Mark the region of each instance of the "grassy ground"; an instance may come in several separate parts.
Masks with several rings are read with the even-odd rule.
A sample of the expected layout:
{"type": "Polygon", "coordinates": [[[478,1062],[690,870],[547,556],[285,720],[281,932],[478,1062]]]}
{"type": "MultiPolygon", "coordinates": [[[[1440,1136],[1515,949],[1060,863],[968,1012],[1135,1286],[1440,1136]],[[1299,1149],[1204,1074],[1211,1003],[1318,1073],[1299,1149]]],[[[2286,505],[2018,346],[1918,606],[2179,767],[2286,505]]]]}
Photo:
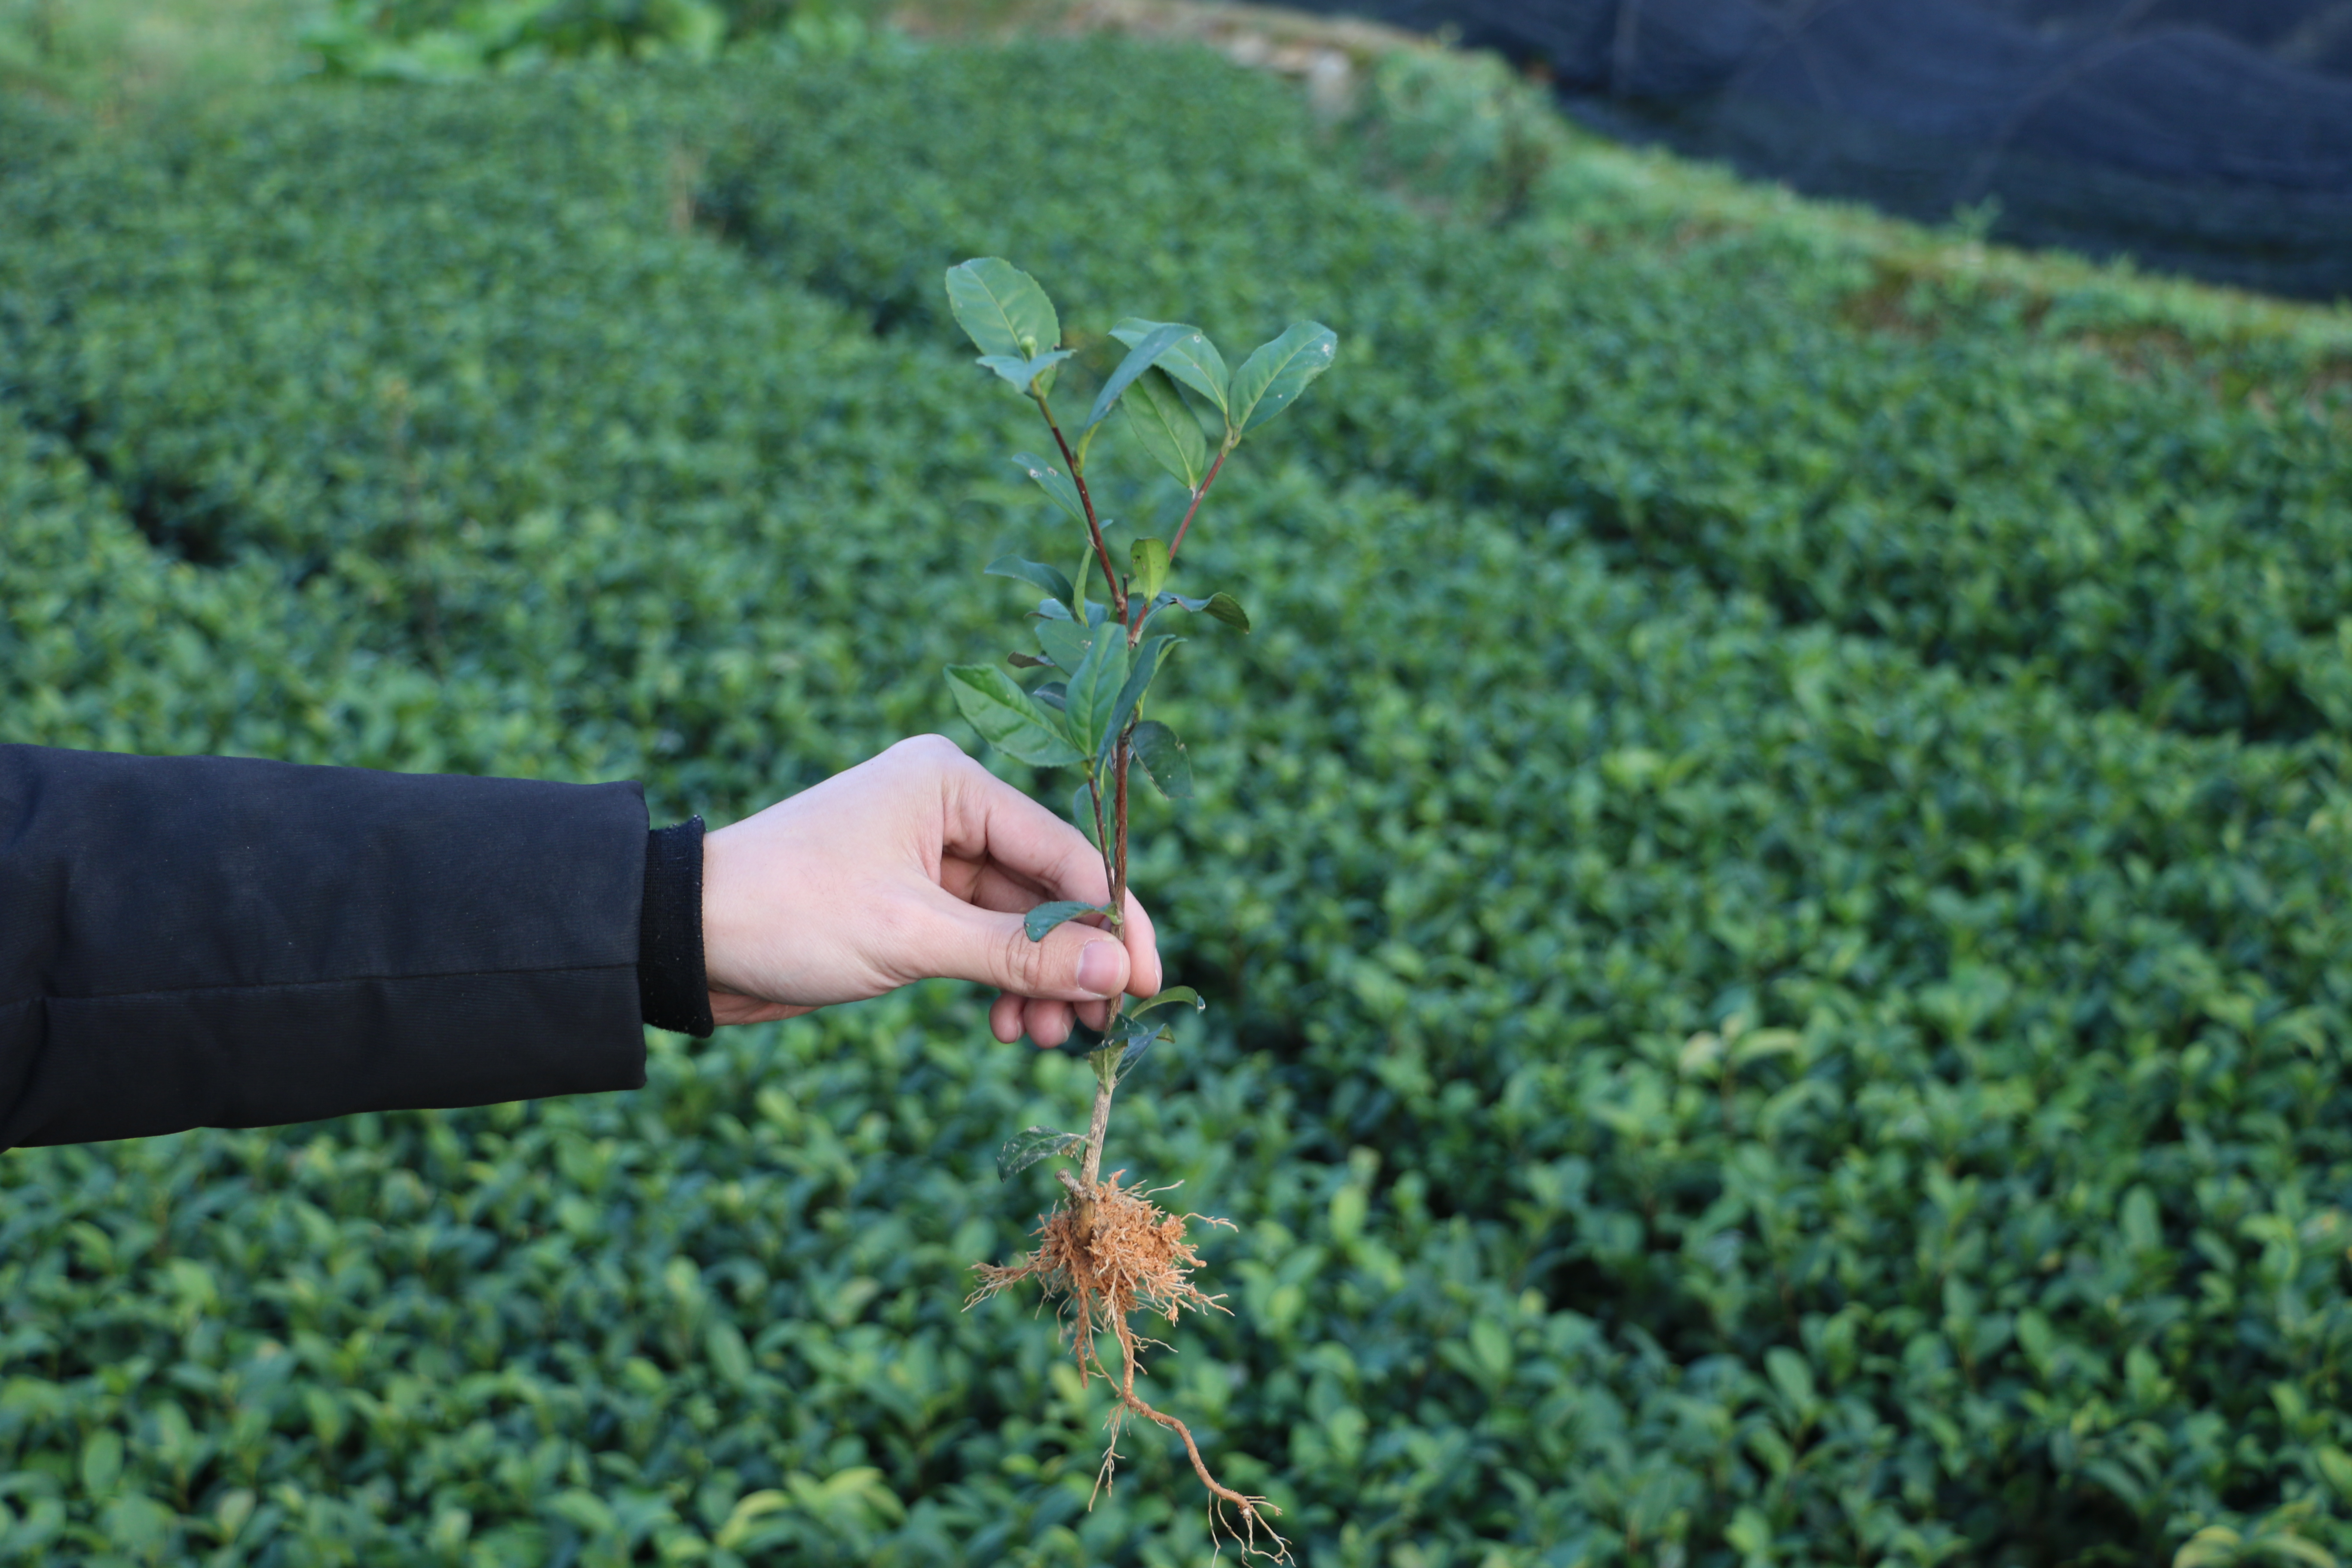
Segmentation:
{"type": "Polygon", "coordinates": [[[111,120],[182,106],[192,97],[205,97],[262,82],[300,66],[297,32],[303,15],[315,8],[304,0],[0,0],[0,92],[24,93],[111,120]]]}

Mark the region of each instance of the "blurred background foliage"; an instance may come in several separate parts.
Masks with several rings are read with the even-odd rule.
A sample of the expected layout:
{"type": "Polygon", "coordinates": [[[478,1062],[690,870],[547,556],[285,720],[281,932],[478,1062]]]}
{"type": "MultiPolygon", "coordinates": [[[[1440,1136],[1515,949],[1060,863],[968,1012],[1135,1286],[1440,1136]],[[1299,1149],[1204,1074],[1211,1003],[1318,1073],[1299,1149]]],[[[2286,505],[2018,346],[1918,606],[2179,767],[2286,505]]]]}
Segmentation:
{"type": "Polygon", "coordinates": [[[790,0],[334,0],[331,9],[303,30],[300,39],[330,74],[375,78],[431,79],[528,67],[551,60],[677,58],[707,60],[727,46],[751,38],[818,33],[858,19],[854,12],[790,0]]]}
{"type": "Polygon", "coordinates": [[[173,110],[296,69],[301,58],[296,30],[309,13],[308,0],[0,0],[0,93],[76,109],[108,123],[156,106],[173,110]]]}
{"type": "MultiPolygon", "coordinates": [[[[1201,799],[1144,834],[1172,973],[1215,1001],[1208,1037],[1150,1063],[1113,1160],[1240,1226],[1207,1253],[1235,1314],[1177,1332],[1161,1389],[1323,1564],[2326,1563],[2352,1550],[2347,752],[2352,698],[2352,323],[2333,313],[2002,253],[1598,144],[1536,114],[1508,72],[1442,53],[1343,60],[1344,99],[1239,68],[1215,52],[1101,39],[923,46],[869,28],[827,45],[579,62],[455,83],[291,81],[142,119],[71,92],[0,99],[0,735],[15,742],[646,782],[658,818],[739,816],[918,730],[955,726],[937,670],[991,647],[1013,592],[976,565],[1059,534],[994,456],[1024,425],[958,347],[938,278],[966,254],[1013,257],[1054,290],[1096,375],[1115,314],[1184,316],[1234,342],[1313,313],[1349,345],[1328,392],[1276,428],[1197,543],[1202,580],[1241,584],[1260,631],[1185,648],[1168,717],[1193,739],[1201,799]]],[[[1049,1321],[961,1307],[970,1261],[1016,1250],[1045,1192],[992,1177],[1003,1129],[1079,1114],[1083,1068],[988,1042],[973,994],[933,987],[698,1046],[658,1036],[642,1093],[0,1156],[0,1560],[101,1563],[1202,1563],[1211,1544],[1173,1455],[1135,1437],[1117,1492],[1087,1509],[1103,1411],[1064,1366],[1049,1321]]],[[[1114,512],[1150,531],[1176,498],[1139,463],[1103,470],[1114,512]]]]}

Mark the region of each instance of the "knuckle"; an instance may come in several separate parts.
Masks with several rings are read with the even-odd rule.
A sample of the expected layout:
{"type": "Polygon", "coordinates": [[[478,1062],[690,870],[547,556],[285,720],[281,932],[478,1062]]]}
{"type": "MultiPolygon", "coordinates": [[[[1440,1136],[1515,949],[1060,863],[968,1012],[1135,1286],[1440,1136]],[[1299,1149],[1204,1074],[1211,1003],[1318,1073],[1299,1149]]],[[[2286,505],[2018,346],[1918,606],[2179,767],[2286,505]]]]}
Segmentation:
{"type": "Polygon", "coordinates": [[[1004,972],[1013,987],[1029,995],[1038,995],[1048,988],[1046,982],[1050,972],[1045,943],[1031,942],[1024,930],[1016,926],[1006,936],[1004,947],[1004,972]]]}
{"type": "Polygon", "coordinates": [[[963,758],[964,754],[960,745],[949,736],[937,733],[927,733],[903,739],[894,749],[942,761],[963,758]]]}

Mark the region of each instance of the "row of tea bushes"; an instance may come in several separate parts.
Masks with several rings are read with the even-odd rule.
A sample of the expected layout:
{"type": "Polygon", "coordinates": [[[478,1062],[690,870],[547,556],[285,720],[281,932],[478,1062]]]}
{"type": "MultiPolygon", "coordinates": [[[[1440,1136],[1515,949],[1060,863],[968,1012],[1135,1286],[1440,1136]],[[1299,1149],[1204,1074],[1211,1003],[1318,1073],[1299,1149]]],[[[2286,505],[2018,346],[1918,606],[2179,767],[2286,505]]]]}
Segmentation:
{"type": "MultiPolygon", "coordinates": [[[[1023,412],[968,372],[929,298],[943,258],[998,250],[1037,270],[1088,331],[1141,301],[1236,340],[1311,310],[1348,334],[1324,408],[1286,426],[1185,552],[1205,580],[1243,584],[1256,634],[1200,628],[1169,686],[1202,792],[1145,876],[1176,973],[1213,997],[1205,1035],[1148,1066],[1115,1159],[1238,1223],[1208,1254],[1234,1316],[1185,1328],[1160,1376],[1321,1563],[1405,1564],[2317,1562],[2352,1547],[2347,1426],[2345,754],[2333,730],[2232,703],[2199,595],[2233,595],[2241,631],[2274,654],[2327,608],[2332,464],[2286,404],[2267,417],[2179,373],[2139,378],[1990,307],[1919,341],[1832,319],[1868,268],[1796,226],[1687,234],[1657,215],[1602,225],[1570,165],[1504,228],[1476,228],[1360,183],[1279,89],[1198,55],[1066,44],[794,68],[559,73],[463,90],[294,90],[159,139],[52,150],[0,177],[0,736],[12,741],[646,781],[659,814],[737,815],[950,715],[937,668],[987,649],[1013,589],[975,563],[1049,534],[997,459],[1023,412]],[[2058,486],[2109,524],[2185,476],[2257,510],[2234,554],[2199,553],[2176,485],[2146,549],[2042,571],[1984,533],[1848,614],[1789,594],[1776,572],[1844,573],[1848,549],[1898,551],[1930,470],[1989,512],[2058,486]],[[1829,437],[1891,385],[1920,400],[1901,462],[1848,470],[1829,437]],[[1786,502],[1807,486],[1892,499],[1883,531],[1786,502]],[[1627,522],[1634,459],[1662,518],[1718,518],[1719,536],[1627,522]],[[2034,434],[2074,398],[2116,433],[2034,434]],[[1019,89],[1062,74],[1110,85],[1097,103],[1019,89]]],[[[1102,1418],[1057,1364],[1051,1322],[961,1308],[965,1262],[1013,1250],[1048,1187],[993,1181],[995,1141],[1081,1102],[1072,1065],[985,1042],[974,997],[940,987],[692,1047],[664,1039],[641,1094],[0,1157],[0,1555],[110,1563],[1201,1562],[1210,1542],[1172,1455],[1131,1437],[1118,1490],[1087,1510],[1102,1418]]],[[[1150,526],[1170,499],[1131,469],[1105,473],[1116,512],[1150,526]]]]}

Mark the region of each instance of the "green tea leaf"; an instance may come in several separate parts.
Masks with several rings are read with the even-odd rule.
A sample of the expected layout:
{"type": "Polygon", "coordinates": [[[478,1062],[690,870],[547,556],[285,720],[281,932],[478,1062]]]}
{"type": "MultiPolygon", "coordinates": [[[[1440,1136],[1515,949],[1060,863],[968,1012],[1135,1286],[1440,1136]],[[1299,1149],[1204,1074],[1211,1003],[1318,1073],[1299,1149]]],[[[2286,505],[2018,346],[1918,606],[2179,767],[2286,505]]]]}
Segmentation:
{"type": "Polygon", "coordinates": [[[1191,766],[1186,750],[1170,727],[1159,721],[1145,721],[1136,726],[1132,739],[1134,754],[1156,787],[1170,799],[1192,799],[1193,795],[1191,766]]]}
{"type": "Polygon", "coordinates": [[[1098,751],[1108,743],[1108,728],[1121,721],[1112,719],[1129,677],[1129,648],[1120,627],[1107,626],[1097,630],[1084,658],[1070,676],[1067,703],[1067,728],[1073,741],[1090,751],[1098,751]]]}
{"type": "Polygon", "coordinates": [[[1229,595],[1220,592],[1212,595],[1202,607],[1207,615],[1246,634],[1251,630],[1251,622],[1243,606],[1229,595]]]}
{"type": "Polygon", "coordinates": [[[1195,330],[1180,323],[1162,324],[1136,342],[1102,388],[1087,417],[1085,427],[1090,429],[1106,419],[1129,385],[1154,365],[1155,360],[1190,334],[1198,335],[1195,330]]]}
{"type": "Polygon", "coordinates": [[[1120,730],[1133,715],[1156,672],[1157,666],[1169,649],[1185,639],[1164,634],[1147,638],[1135,649],[1131,666],[1118,693],[1117,702],[1099,744],[1098,756],[1108,756],[1120,730]]]}
{"type": "Polygon", "coordinates": [[[1071,813],[1073,822],[1097,849],[1101,848],[1100,838],[1096,824],[1091,781],[1080,784],[1074,795],[1071,813]]]}
{"type": "Polygon", "coordinates": [[[1056,622],[1074,622],[1071,606],[1066,603],[1055,600],[1042,600],[1032,615],[1043,620],[1056,622]]]}
{"type": "Polygon", "coordinates": [[[1040,647],[1053,665],[1067,674],[1076,670],[1091,643],[1093,634],[1069,620],[1048,620],[1040,623],[1035,629],[1040,647]]]}
{"type": "Polygon", "coordinates": [[[749,1384],[755,1370],[748,1346],[733,1324],[722,1321],[711,1326],[705,1336],[705,1345],[712,1367],[728,1385],[741,1388],[749,1384]]]}
{"type": "Polygon", "coordinates": [[[1005,576],[1026,582],[1045,591],[1057,601],[1067,602],[1072,595],[1072,584],[1065,574],[1052,566],[1005,554],[990,563],[984,570],[984,574],[1005,576]]]}
{"type": "Polygon", "coordinates": [[[1106,1052],[1127,1050],[1139,1041],[1149,1042],[1154,1026],[1142,1022],[1137,1013],[1124,1013],[1110,1021],[1104,1030],[1097,1031],[1075,1022],[1072,1033],[1062,1047],[1066,1054],[1095,1057],[1106,1052]]]}
{"type": "MultiPolygon", "coordinates": [[[[1207,397],[1223,413],[1227,409],[1231,374],[1214,343],[1197,329],[1184,325],[1184,332],[1157,356],[1154,363],[1162,371],[1207,397]]],[[[1130,317],[1114,326],[1111,335],[1132,349],[1168,324],[1130,317]]]]}
{"type": "Polygon", "coordinates": [[[1085,522],[1085,511],[1074,482],[1060,466],[1029,453],[1014,453],[1010,460],[1019,467],[1052,498],[1075,521],[1085,522]]]}
{"type": "Polygon", "coordinates": [[[1160,593],[1169,573],[1170,554],[1167,542],[1157,537],[1134,541],[1129,551],[1133,591],[1149,600],[1160,593]]]}
{"type": "Polygon", "coordinates": [[[1199,423],[1167,374],[1155,369],[1136,381],[1132,395],[1121,404],[1129,426],[1150,457],[1186,486],[1187,491],[1197,492],[1208,470],[1208,443],[1199,423]]]}
{"type": "Polygon", "coordinates": [[[793,1499],[782,1490],[763,1489],[751,1492],[736,1502],[728,1519],[714,1537],[712,1543],[724,1552],[731,1552],[744,1544],[757,1521],[767,1514],[793,1507],[793,1499]]]}
{"type": "Polygon", "coordinates": [[[1030,694],[1037,702],[1058,712],[1066,710],[1066,682],[1046,682],[1033,689],[1030,694]]]}
{"type": "MultiPolygon", "coordinates": [[[[1033,384],[1062,362],[1073,357],[1073,351],[1055,350],[1028,358],[1018,355],[993,354],[979,356],[976,363],[991,370],[1025,395],[1029,394],[1033,384]]],[[[1045,385],[1050,390],[1050,377],[1045,385]]]]}
{"type": "Polygon", "coordinates": [[[1213,618],[1236,627],[1246,634],[1251,630],[1251,623],[1246,613],[1237,601],[1229,595],[1220,592],[1204,598],[1189,597],[1170,592],[1161,594],[1151,605],[1153,612],[1172,605],[1192,612],[1208,614],[1213,618]]]}
{"type": "Polygon", "coordinates": [[[1055,927],[1084,915],[1108,912],[1107,908],[1076,901],[1055,901],[1037,906],[1027,912],[1024,918],[1024,931],[1031,942],[1040,942],[1055,927]]]}
{"type": "Polygon", "coordinates": [[[1069,743],[1059,725],[1003,670],[992,666],[950,666],[946,672],[952,693],[961,712],[986,741],[1017,760],[1044,767],[1084,761],[1084,754],[1069,743]]]}
{"type": "Polygon", "coordinates": [[[105,1498],[114,1491],[123,1467],[123,1446],[120,1436],[110,1428],[100,1427],[89,1435],[84,1442],[79,1459],[79,1474],[84,1492],[91,1498],[105,1498]]]}
{"type": "Polygon", "coordinates": [[[1195,989],[1188,986],[1177,985],[1165,987],[1152,997],[1132,1008],[1129,1016],[1138,1017],[1159,1007],[1179,1004],[1190,1004],[1195,1012],[1205,1011],[1206,1005],[1195,989]]]}
{"type": "Polygon", "coordinates": [[[1228,420],[1236,434],[1256,428],[1287,407],[1315,378],[1329,367],[1336,354],[1337,336],[1331,330],[1313,321],[1294,323],[1278,337],[1256,349],[1232,376],[1228,420]]]}
{"type": "Polygon", "coordinates": [[[971,258],[946,271],[946,288],[955,317],[983,356],[1015,356],[1024,361],[1060,346],[1058,318],[1048,297],[1032,277],[998,258],[971,258]]]}
{"type": "Polygon", "coordinates": [[[1172,1032],[1162,1028],[1155,1034],[1145,1033],[1131,1037],[1121,1054],[1116,1071],[1121,1080],[1153,1044],[1172,1041],[1172,1032]]]}
{"type": "Polygon", "coordinates": [[[1038,1126],[1031,1126],[1005,1142],[995,1159],[1001,1180],[1007,1180],[1042,1160],[1050,1157],[1076,1155],[1084,1150],[1087,1142],[1083,1136],[1038,1126]]]}

